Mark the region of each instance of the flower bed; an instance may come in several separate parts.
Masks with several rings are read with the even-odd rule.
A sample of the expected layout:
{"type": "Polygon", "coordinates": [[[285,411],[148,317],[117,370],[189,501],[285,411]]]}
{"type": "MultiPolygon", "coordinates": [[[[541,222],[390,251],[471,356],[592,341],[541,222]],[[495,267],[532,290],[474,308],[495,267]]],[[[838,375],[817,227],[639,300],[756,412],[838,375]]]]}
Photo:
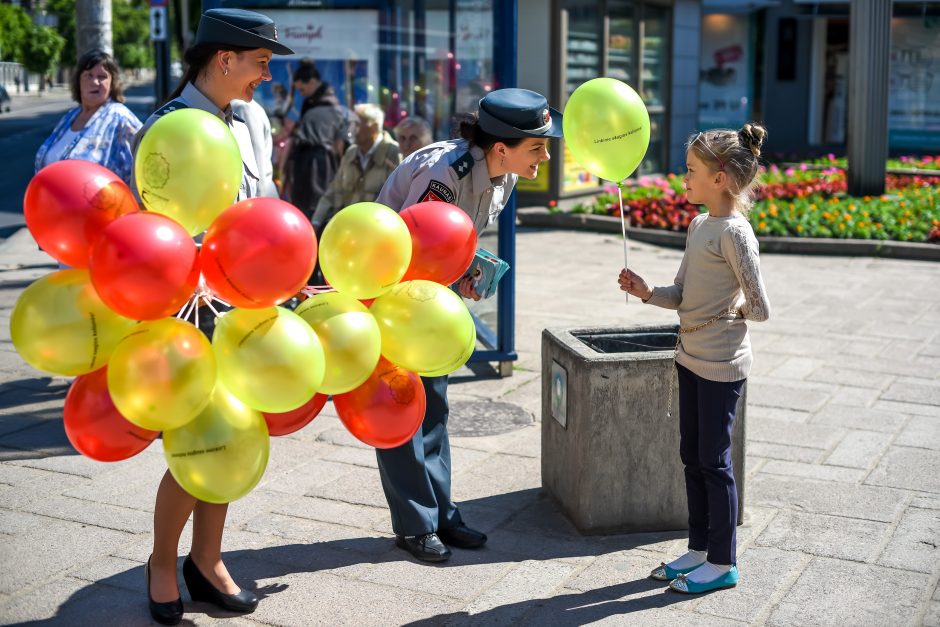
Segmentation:
{"type": "MultiPolygon", "coordinates": [[[[857,198],[846,195],[846,176],[844,170],[834,166],[821,170],[804,166],[784,169],[772,166],[764,173],[756,201],[749,215],[749,219],[757,235],[866,239],[940,243],[940,181],[930,176],[888,174],[886,178],[887,193],[881,196],[857,198]]],[[[688,203],[680,177],[674,174],[663,177],[642,177],[623,188],[624,204],[630,225],[636,227],[684,231],[700,209],[688,203]]],[[[575,213],[593,213],[620,216],[617,189],[613,187],[571,210],[575,213]]]]}

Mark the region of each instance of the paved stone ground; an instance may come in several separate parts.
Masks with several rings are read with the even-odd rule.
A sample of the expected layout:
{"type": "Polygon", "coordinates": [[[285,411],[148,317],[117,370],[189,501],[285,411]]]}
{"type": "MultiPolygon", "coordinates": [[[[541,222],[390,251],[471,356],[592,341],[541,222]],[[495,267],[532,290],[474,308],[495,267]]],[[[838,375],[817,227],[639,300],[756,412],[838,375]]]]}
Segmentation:
{"type": "MultiPolygon", "coordinates": [[[[238,580],[266,596],[255,614],[238,618],[186,600],[186,620],[205,625],[224,619],[228,625],[562,625],[603,624],[940,625],[940,264],[856,258],[764,255],[763,266],[774,309],[771,322],[752,326],[757,362],[749,384],[746,522],[738,534],[742,583],[735,589],[693,599],[671,593],[645,576],[652,567],[684,550],[682,532],[581,538],[540,491],[540,331],[547,326],[671,322],[671,313],[624,300],[616,285],[622,245],[612,236],[556,231],[525,231],[519,234],[517,336],[520,359],[512,378],[475,378],[463,370],[450,389],[477,428],[480,403],[507,402],[529,413],[534,422],[496,435],[454,438],[454,491],[467,520],[491,534],[485,550],[457,552],[444,566],[421,565],[394,548],[373,452],[347,435],[330,406],[311,425],[293,436],[273,439],[270,465],[260,486],[232,507],[224,544],[227,562],[238,580]]],[[[114,464],[96,463],[74,454],[63,433],[60,410],[69,381],[33,372],[14,354],[7,332],[10,310],[19,291],[52,267],[22,231],[0,248],[0,509],[0,621],[45,624],[131,625],[148,623],[142,565],[149,553],[153,496],[165,466],[159,442],[132,460],[114,464]]],[[[669,282],[679,264],[680,252],[631,244],[631,265],[658,284],[669,282]]]]}

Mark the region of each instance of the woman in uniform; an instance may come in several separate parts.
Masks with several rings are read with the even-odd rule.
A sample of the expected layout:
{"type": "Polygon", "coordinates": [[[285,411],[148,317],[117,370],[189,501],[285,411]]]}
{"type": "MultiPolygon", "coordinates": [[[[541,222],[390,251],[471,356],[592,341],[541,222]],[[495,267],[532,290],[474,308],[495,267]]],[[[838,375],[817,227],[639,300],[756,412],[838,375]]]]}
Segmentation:
{"type": "MultiPolygon", "coordinates": [[[[478,113],[465,116],[459,123],[459,138],[431,144],[410,154],[392,174],[382,189],[377,201],[399,211],[421,201],[442,201],[456,205],[468,214],[478,234],[495,221],[507,202],[519,177],[535,179],[540,163],[549,159],[548,138],[562,136],[562,115],[549,107],[545,97],[529,90],[511,88],[493,91],[480,100],[478,113]]],[[[460,548],[478,548],[487,541],[486,535],[465,525],[451,497],[451,464],[447,425],[448,414],[447,377],[422,377],[427,397],[427,408],[422,427],[410,442],[393,449],[376,449],[383,488],[389,505],[397,545],[418,559],[433,562],[447,561],[451,554],[448,545],[460,548]]],[[[465,298],[480,299],[468,276],[457,283],[456,290],[465,298]]]]}
{"type": "MultiPolygon", "coordinates": [[[[167,103],[150,117],[137,137],[137,144],[153,123],[163,115],[181,108],[198,108],[216,115],[228,125],[237,140],[243,163],[243,175],[236,201],[259,195],[259,169],[254,156],[247,125],[232,114],[231,100],[252,101],[254,91],[262,82],[272,80],[268,65],[273,54],[293,54],[292,50],[278,42],[274,22],[262,14],[238,9],[211,9],[204,13],[199,24],[194,45],[184,53],[187,69],[180,84],[167,103]]],[[[206,601],[233,612],[252,612],[260,601],[254,593],[240,588],[233,580],[221,559],[221,542],[228,504],[212,504],[198,500],[184,491],[167,470],[158,489],[154,512],[154,545],[146,569],[150,612],[155,621],[173,626],[182,620],[183,609],[176,571],[180,535],[191,513],[193,517],[192,548],[183,565],[183,575],[193,601],[206,601]]]]}

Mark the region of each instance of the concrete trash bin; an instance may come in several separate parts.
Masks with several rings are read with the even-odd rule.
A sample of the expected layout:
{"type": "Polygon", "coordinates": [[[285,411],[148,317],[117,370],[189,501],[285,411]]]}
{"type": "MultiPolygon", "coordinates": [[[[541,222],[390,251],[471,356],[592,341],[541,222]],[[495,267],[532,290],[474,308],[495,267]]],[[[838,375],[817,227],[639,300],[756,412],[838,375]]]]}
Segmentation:
{"type": "MultiPolygon", "coordinates": [[[[674,325],[607,328],[548,328],[542,333],[542,429],[541,452],[542,486],[581,533],[595,534],[686,529],[688,517],[683,466],[679,457],[678,391],[673,359],[678,326],[674,325]],[[672,418],[666,418],[670,384],[674,385],[672,396],[672,418]]],[[[745,470],[744,463],[746,384],[738,405],[732,440],[732,458],[739,499],[739,525],[743,519],[745,470]]]]}

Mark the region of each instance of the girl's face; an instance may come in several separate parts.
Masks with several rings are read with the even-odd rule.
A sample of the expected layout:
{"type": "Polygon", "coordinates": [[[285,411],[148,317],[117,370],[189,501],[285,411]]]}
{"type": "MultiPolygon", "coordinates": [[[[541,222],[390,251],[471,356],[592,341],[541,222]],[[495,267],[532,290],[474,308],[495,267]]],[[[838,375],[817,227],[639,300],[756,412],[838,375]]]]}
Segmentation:
{"type": "Polygon", "coordinates": [[[111,75],[104,67],[101,62],[91,68],[82,72],[80,78],[80,83],[81,103],[86,107],[92,109],[99,107],[107,101],[110,96],[112,79],[111,75]]]}
{"type": "Polygon", "coordinates": [[[227,65],[223,57],[223,67],[229,69],[229,74],[223,77],[231,85],[233,93],[232,99],[239,99],[248,102],[252,100],[255,89],[264,81],[270,81],[272,77],[269,68],[269,63],[272,57],[272,51],[264,48],[259,48],[238,53],[230,52],[222,52],[228,59],[227,65]]]}
{"type": "Polygon", "coordinates": [[[689,150],[687,154],[687,172],[683,180],[687,193],[687,199],[691,204],[713,206],[716,200],[719,199],[724,189],[725,176],[723,172],[716,171],[699,158],[695,151],[689,150]]]}
{"type": "Polygon", "coordinates": [[[548,149],[548,139],[538,138],[526,138],[514,147],[510,147],[498,142],[495,148],[501,151],[499,155],[504,156],[501,163],[507,171],[528,179],[535,179],[538,173],[538,168],[541,162],[550,160],[548,149]]]}

